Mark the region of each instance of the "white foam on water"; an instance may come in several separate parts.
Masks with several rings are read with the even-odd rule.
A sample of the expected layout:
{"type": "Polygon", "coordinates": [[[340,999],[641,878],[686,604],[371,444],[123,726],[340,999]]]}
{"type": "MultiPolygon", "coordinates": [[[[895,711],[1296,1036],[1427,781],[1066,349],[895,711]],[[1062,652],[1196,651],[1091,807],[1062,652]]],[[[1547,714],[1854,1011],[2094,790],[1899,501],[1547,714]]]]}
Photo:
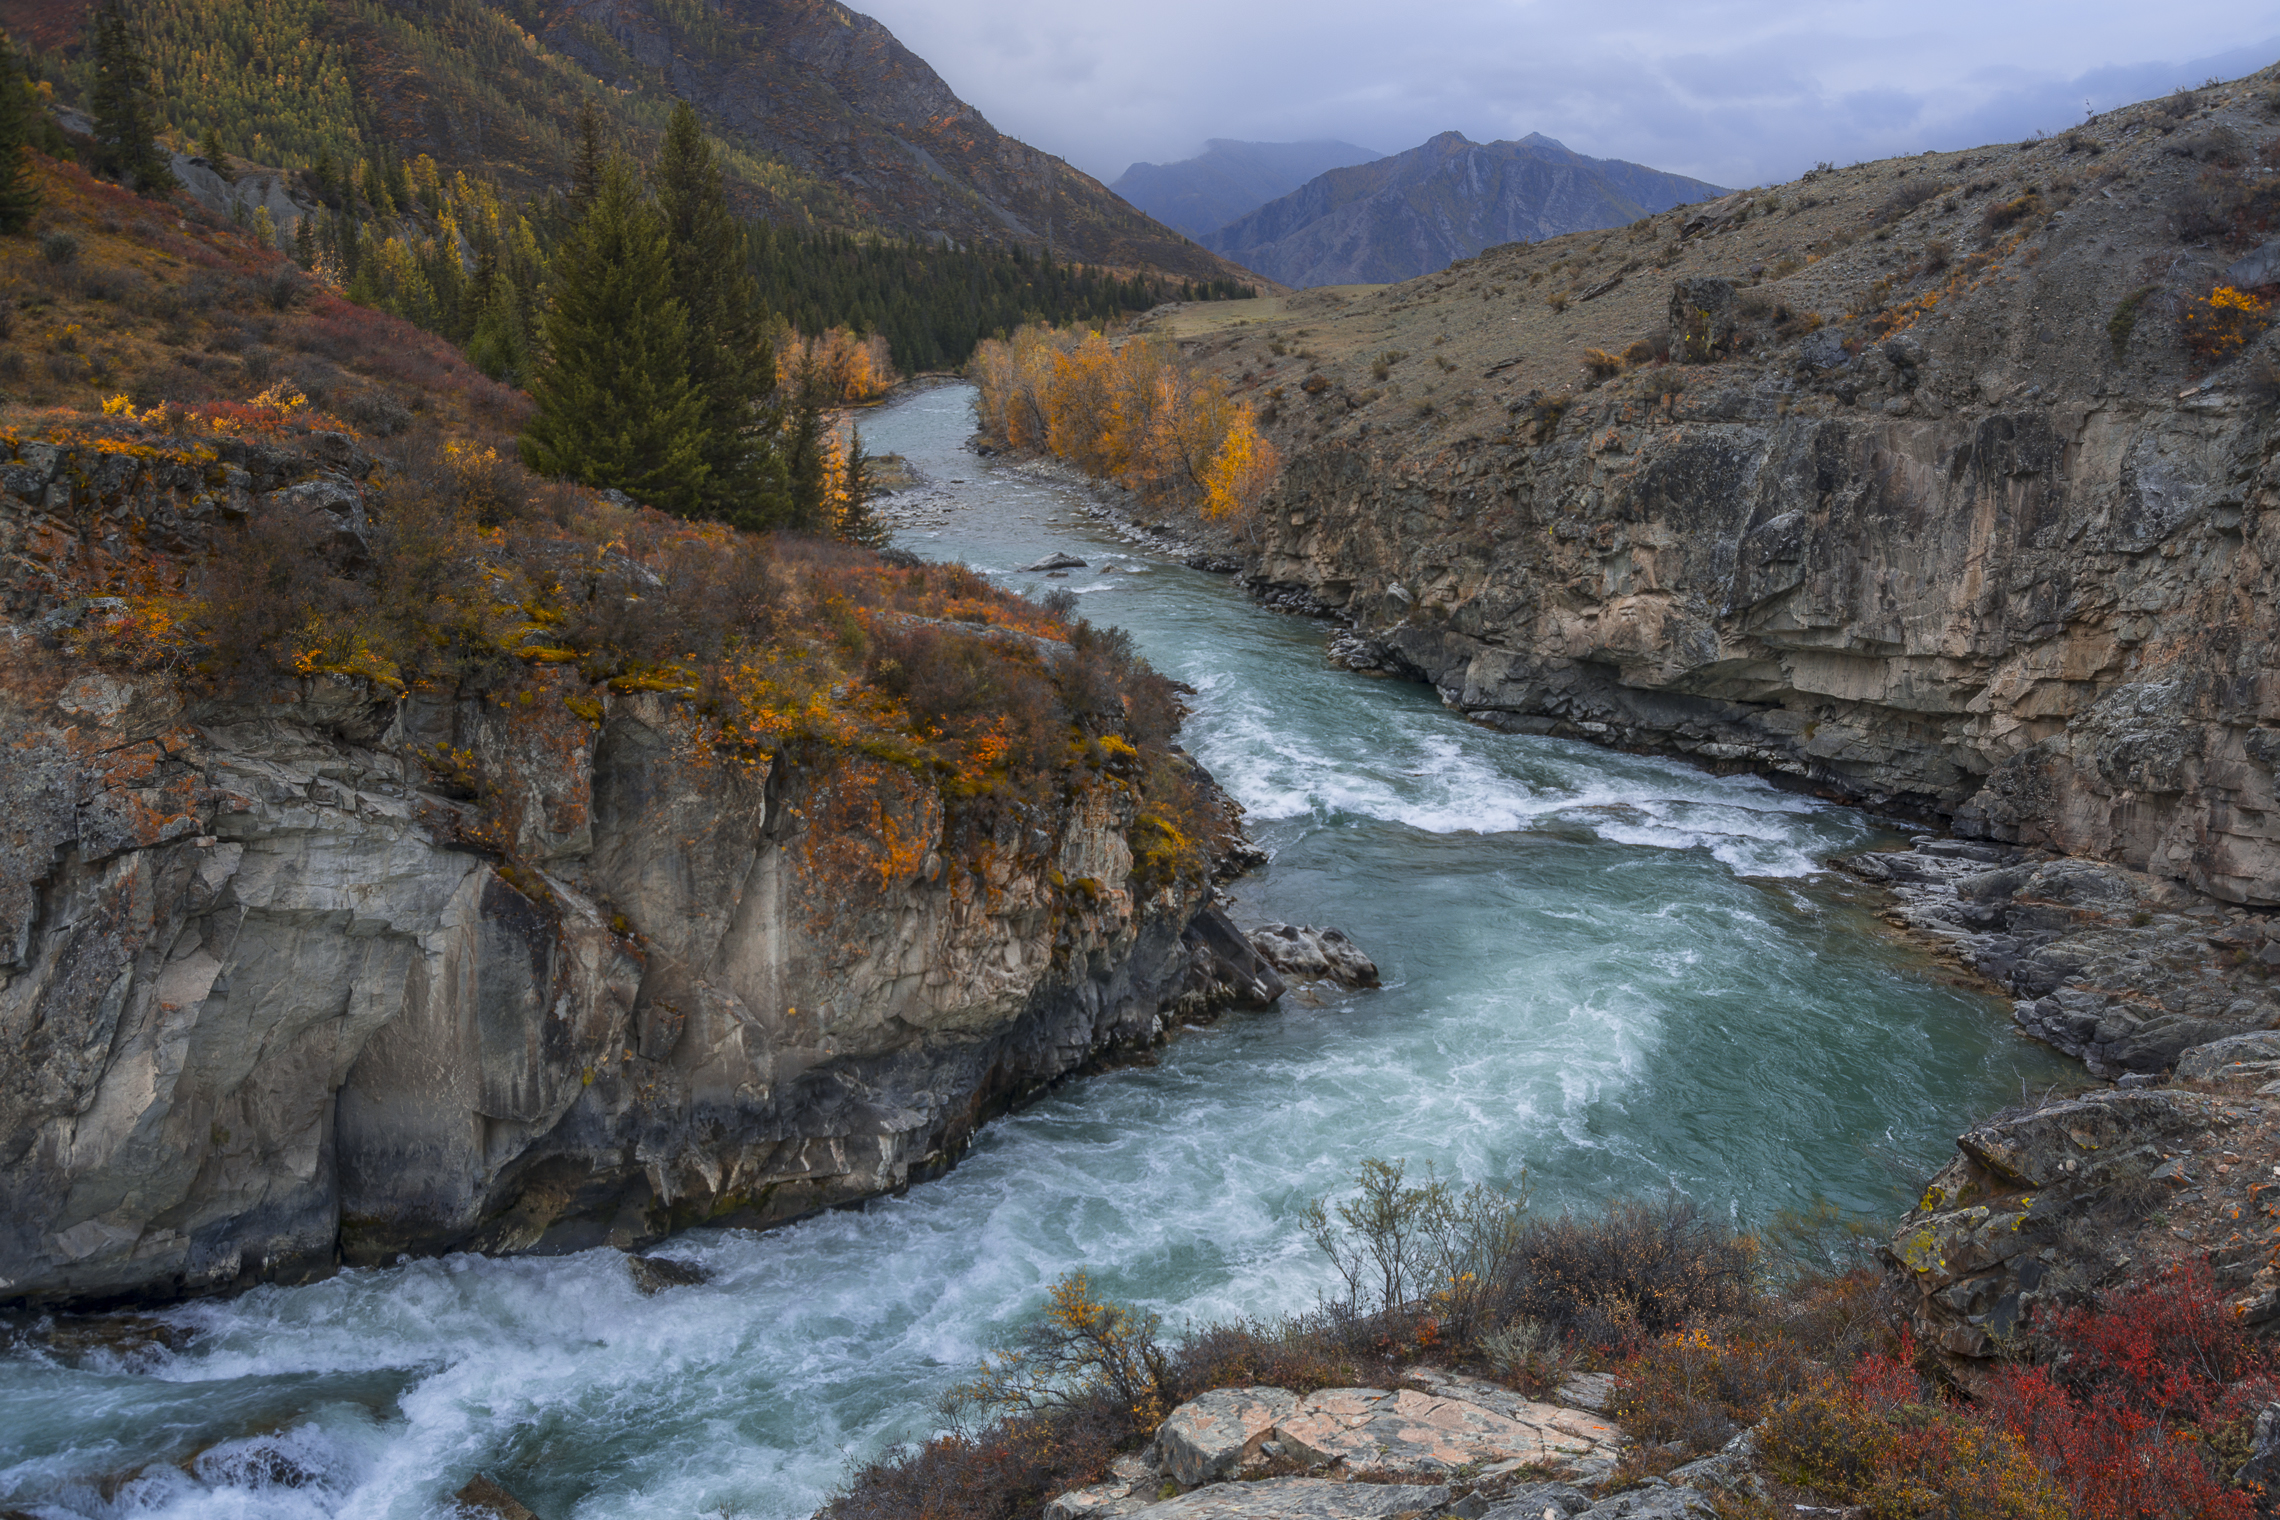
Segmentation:
{"type": "MultiPolygon", "coordinates": [[[[1944,1150],[1952,1121],[2015,1085],[2016,1068],[1978,1002],[1904,980],[1879,942],[1826,940],[1809,876],[1815,860],[1866,836],[1858,816],[1742,778],[1467,725],[1410,689],[1326,669],[1317,627],[1253,609],[1219,582],[1159,564],[1149,577],[1097,574],[1072,583],[1096,620],[1133,625],[1152,659],[1200,692],[1185,741],[1251,813],[1275,864],[1236,889],[1245,912],[1346,927],[1380,960],[1387,986],[1184,1034],[1157,1065],[1073,1083],[987,1128],[959,1170],[908,1195],[759,1235],[684,1236],[668,1249],[714,1275],[645,1299],[614,1252],[550,1259],[422,1261],[168,1312],[200,1335],[185,1348],[57,1367],[26,1351],[0,1358],[0,1504],[43,1517],[447,1520],[451,1492],[483,1470],[553,1520],[716,1514],[796,1520],[824,1501],[853,1459],[931,1431],[933,1397],[1036,1309],[1048,1284],[1081,1267],[1109,1294],[1162,1312],[1171,1326],[1305,1308],[1331,1277],[1296,1221],[1305,1200],[1341,1189],[1363,1156],[1400,1157],[1466,1180],[1532,1181],[1546,1211],[1672,1183],[1720,1201],[1792,1200],[1799,1176],[1874,1197],[1874,1165],[1844,1151],[1856,1132],[1944,1150]],[[1786,877],[1779,896],[1740,877],[1786,877]]],[[[940,547],[1019,586],[1043,587],[1006,571],[1062,546],[1098,563],[1134,562],[1081,521],[1044,529],[1012,515],[1081,505],[1066,487],[997,470],[956,452],[965,432],[962,393],[941,389],[873,414],[869,446],[909,457],[963,507],[940,547]]]]}

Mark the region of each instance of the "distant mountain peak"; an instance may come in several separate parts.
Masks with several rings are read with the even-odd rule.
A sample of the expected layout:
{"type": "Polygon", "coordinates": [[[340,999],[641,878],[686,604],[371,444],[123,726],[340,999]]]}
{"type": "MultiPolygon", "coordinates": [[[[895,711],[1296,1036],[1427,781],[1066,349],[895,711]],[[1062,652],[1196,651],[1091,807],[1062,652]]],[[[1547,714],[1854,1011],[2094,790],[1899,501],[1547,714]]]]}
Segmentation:
{"type": "Polygon", "coordinates": [[[1655,212],[1728,193],[1720,187],[1624,161],[1592,159],[1536,132],[1517,142],[1474,143],[1458,131],[1446,131],[1403,153],[1321,175],[1206,236],[1205,245],[1274,280],[1294,286],[1392,282],[1424,275],[1498,244],[1537,240],[1569,232],[1623,225],[1655,212]]]}
{"type": "Polygon", "coordinates": [[[1333,169],[1376,161],[1382,154],[1337,140],[1280,143],[1212,138],[1199,156],[1168,164],[1135,162],[1109,187],[1138,209],[1200,240],[1224,224],[1333,169]]]}

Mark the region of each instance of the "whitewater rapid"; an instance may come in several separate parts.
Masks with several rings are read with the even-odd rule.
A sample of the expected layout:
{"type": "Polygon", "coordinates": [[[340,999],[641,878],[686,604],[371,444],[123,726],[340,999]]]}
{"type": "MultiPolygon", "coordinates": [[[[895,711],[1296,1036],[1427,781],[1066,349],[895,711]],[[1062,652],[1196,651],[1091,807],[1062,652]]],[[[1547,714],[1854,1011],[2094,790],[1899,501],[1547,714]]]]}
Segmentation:
{"type": "Polygon", "coordinates": [[[932,1400],[1072,1268],[1179,1325],[1302,1308],[1328,1280],[1294,1216],[1373,1154],[1533,1191],[1536,1208],[1590,1207],[1610,1195],[1677,1187],[1742,1220],[1815,1198],[1888,1213],[1913,1170],[1929,1172],[1967,1119],[2068,1068],[2012,1034],[1999,1004],[1944,984],[1918,954],[1888,942],[1822,860],[1886,837],[1875,820],[1764,785],[1561,741],[1501,735],[1461,721],[1421,689],[1329,670],[1321,625],[1259,609],[1227,582],[1155,558],[1104,527],[1085,491],[974,458],[963,386],[914,392],[866,420],[867,445],[907,456],[934,484],[905,546],[1028,588],[1048,584],[1015,568],[1059,548],[1090,561],[1065,580],[1091,618],[1132,628],[1150,659],[1197,690],[1185,741],[1246,809],[1272,865],[1233,887],[1234,914],[1345,928],[1385,969],[1383,990],[1315,995],[1180,1035],[1157,1064],[1074,1081],[988,1128],[958,1170],[907,1195],[767,1233],[697,1233],[662,1251],[708,1268],[711,1280],[643,1298],[614,1252],[547,1259],[421,1261],[159,1314],[176,1346],[85,1352],[26,1342],[0,1357],[0,1506],[47,1517],[440,1517],[473,1472],[490,1473],[549,1520],[809,1514],[856,1460],[933,1429],[932,1400]]]}

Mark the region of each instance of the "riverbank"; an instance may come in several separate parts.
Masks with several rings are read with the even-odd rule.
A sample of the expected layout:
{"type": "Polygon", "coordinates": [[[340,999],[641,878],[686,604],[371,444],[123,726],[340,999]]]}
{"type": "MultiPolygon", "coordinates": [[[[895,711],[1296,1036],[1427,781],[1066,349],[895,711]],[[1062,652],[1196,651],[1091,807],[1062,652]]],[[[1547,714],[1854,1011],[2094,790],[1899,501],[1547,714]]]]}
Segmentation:
{"type": "Polygon", "coordinates": [[[1058,1087],[978,1131],[957,1170],[904,1194],[763,1233],[697,1228],[650,1251],[707,1278],[644,1294],[620,1253],[417,1260],[160,1312],[160,1339],[53,1354],[27,1344],[0,1359],[0,1490],[11,1504],[98,1515],[123,1491],[150,1513],[187,1515],[218,1504],[276,1517],[349,1507],[414,1520],[483,1472],[545,1516],[737,1511],[797,1520],[845,1478],[848,1457],[931,1433],[933,1396],[1034,1313],[1051,1281],[1091,1264],[1099,1291],[1186,1322],[1288,1313],[1311,1303],[1327,1276],[1296,1215],[1372,1154],[1495,1184],[1526,1174],[1542,1212],[1675,1186],[1749,1219],[1825,1196],[1855,1214],[1894,1206],[1884,1145],[1935,1166],[1959,1129],[2026,1085],[2041,1091],[2064,1067],[2008,1033],[2000,1005],[1945,984],[1923,956],[1878,940],[1855,883],[1819,874],[1816,862],[1881,838],[1858,814],[1650,759],[1481,730],[1411,686],[1357,680],[1323,664],[1321,630],[1257,607],[1223,577],[1192,571],[1102,529],[1093,498],[965,451],[972,415],[954,389],[922,390],[873,414],[864,431],[954,495],[943,524],[897,535],[905,552],[964,563],[998,587],[1069,590],[1095,626],[1123,625],[1155,665],[1194,690],[1180,740],[1243,806],[1270,864],[1226,888],[1235,921],[1337,924],[1380,961],[1379,989],[1322,988],[1269,1014],[1235,1013],[1133,1065],[1058,1087]],[[1061,581],[1019,568],[1058,550],[1090,562],[1061,581]],[[259,1476],[288,1457],[309,1481],[286,1489],[259,1476]]]}

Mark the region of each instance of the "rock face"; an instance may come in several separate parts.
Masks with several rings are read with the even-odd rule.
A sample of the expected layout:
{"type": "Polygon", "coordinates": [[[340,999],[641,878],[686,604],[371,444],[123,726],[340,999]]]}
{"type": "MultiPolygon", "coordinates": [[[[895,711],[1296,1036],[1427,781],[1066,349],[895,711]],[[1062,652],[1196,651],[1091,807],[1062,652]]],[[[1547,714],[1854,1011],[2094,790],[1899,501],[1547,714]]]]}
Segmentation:
{"type": "Polygon", "coordinates": [[[1156,1448],[1162,1469],[1179,1483],[1193,1487],[1223,1476],[1258,1453],[1259,1446],[1298,1411],[1297,1399],[1279,1388],[1238,1388],[1209,1391],[1175,1410],[1157,1431],[1156,1448]]]}
{"type": "Polygon", "coordinates": [[[1898,901],[1891,919],[1940,942],[1973,969],[2011,990],[2019,1027],[2107,1075],[2162,1072],[2190,1048],[2218,1049],[2206,1043],[2249,1033],[2280,1022],[2280,1002],[2268,977],[2280,958],[2280,918],[2224,907],[2175,883],[2118,866],[1992,844],[1922,837],[1909,852],[1868,854],[1834,862],[1841,870],[1888,887],[1898,901]]]}
{"type": "MultiPolygon", "coordinates": [[[[2216,1093],[2176,1086],[2091,1094],[1996,1118],[1959,1137],[1958,1154],[1935,1178],[1888,1243],[1888,1253],[1919,1290],[1914,1323],[1924,1341],[1965,1362],[1991,1355],[1997,1341],[2026,1327],[2043,1305],[2072,1302],[2139,1278],[2162,1263],[2196,1251],[2207,1260],[2217,1287],[2244,1322],[2258,1326],[2280,1318],[2280,1225],[2265,1195],[2280,1154],[2280,1106],[2249,1095],[2237,1084],[2216,1093]]],[[[2197,1063],[2189,1051],[2181,1067],[2221,1070],[2222,1062],[2197,1063]]]]}
{"type": "MultiPolygon", "coordinates": [[[[123,678],[75,667],[37,627],[10,626],[0,709],[0,1299],[78,1304],[216,1291],[417,1253],[634,1247],[695,1223],[766,1225],[908,1185],[945,1169],[997,1108],[1120,1045],[1153,1040],[1199,959],[1181,937],[1204,903],[1200,885],[1142,886],[1132,875],[1130,794],[1092,787],[1026,815],[965,824],[908,771],[839,751],[738,759],[711,749],[680,696],[588,686],[561,665],[522,666],[488,689],[395,698],[332,676],[195,699],[163,676],[123,678]]],[[[347,553],[360,525],[356,473],[279,460],[182,466],[113,453],[67,458],[33,444],[0,473],[0,530],[17,571],[10,594],[36,606],[40,554],[120,552],[296,491],[335,513],[347,553]]]]}
{"type": "MultiPolygon", "coordinates": [[[[1275,362],[1294,334],[1275,328],[1198,345],[1237,385],[1273,388],[1285,473],[1245,547],[1255,584],[1355,623],[1352,662],[1431,682],[1451,706],[1508,729],[1667,752],[1945,821],[1966,836],[2113,862],[2244,904],[2280,904],[2280,618],[2271,592],[2280,545],[2280,429],[2254,375],[2280,351],[2279,326],[2214,364],[2193,357],[2176,323],[2234,258],[2224,233],[2203,254],[2164,207],[2201,192],[2203,169],[2162,150],[2153,112],[2132,109],[2086,127],[2139,191],[2087,193],[2059,213],[2054,186],[2073,172],[2057,144],[1863,166],[1783,189],[1779,221],[1757,197],[1656,217],[1622,238],[1497,248],[1441,276],[1294,316],[1322,363],[1275,362]],[[1580,369],[1636,343],[1671,351],[1602,384],[1580,369]],[[1965,271],[1940,262],[1966,243],[1981,249],[1965,271]]],[[[2212,127],[2268,135],[2255,83],[2212,98],[2212,127]]]]}

